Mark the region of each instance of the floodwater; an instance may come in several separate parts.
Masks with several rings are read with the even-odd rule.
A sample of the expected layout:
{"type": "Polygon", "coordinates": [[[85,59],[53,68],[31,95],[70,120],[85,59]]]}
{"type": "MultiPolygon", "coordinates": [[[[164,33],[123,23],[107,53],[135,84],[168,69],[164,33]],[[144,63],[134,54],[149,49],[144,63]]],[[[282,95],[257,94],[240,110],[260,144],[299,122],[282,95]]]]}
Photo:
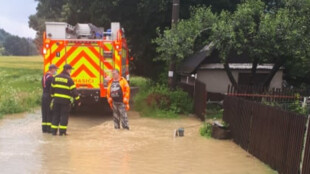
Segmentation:
{"type": "Polygon", "coordinates": [[[198,119],[189,117],[175,120],[141,118],[138,113],[133,111],[129,112],[129,122],[131,127],[131,131],[123,130],[114,130],[111,116],[105,116],[93,114],[84,114],[72,116],[70,118],[68,129],[69,135],[65,137],[55,136],[41,133],[40,123],[41,119],[39,111],[33,113],[10,115],[0,119],[0,173],[14,173],[37,173],[42,174],[47,173],[56,174],[60,173],[69,174],[101,173],[108,174],[226,174],[267,174],[273,172],[261,162],[250,155],[230,141],[222,141],[204,138],[199,135],[199,128],[202,123],[198,119]],[[180,127],[185,127],[185,137],[174,137],[173,134],[175,129],[180,127]]]}

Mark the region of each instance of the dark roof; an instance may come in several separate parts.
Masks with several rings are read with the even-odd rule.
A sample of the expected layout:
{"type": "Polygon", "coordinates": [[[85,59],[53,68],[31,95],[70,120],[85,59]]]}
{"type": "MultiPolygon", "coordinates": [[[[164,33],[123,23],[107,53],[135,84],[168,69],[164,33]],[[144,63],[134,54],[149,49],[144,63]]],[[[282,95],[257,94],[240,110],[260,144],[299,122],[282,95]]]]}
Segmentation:
{"type": "MultiPolygon", "coordinates": [[[[201,51],[197,52],[191,56],[187,57],[181,64],[178,69],[178,73],[182,75],[187,75],[195,73],[199,66],[203,64],[217,63],[221,63],[221,60],[219,56],[219,51],[210,47],[211,46],[205,46],[201,51]]],[[[233,52],[228,55],[228,59],[229,63],[249,63],[251,62],[246,54],[244,54],[238,55],[237,53],[233,52]]]]}
{"type": "Polygon", "coordinates": [[[213,49],[208,47],[205,47],[205,48],[196,53],[191,56],[187,57],[181,64],[178,68],[178,72],[181,74],[191,74],[196,71],[196,70],[199,66],[206,58],[207,57],[211,54],[213,49]]]}

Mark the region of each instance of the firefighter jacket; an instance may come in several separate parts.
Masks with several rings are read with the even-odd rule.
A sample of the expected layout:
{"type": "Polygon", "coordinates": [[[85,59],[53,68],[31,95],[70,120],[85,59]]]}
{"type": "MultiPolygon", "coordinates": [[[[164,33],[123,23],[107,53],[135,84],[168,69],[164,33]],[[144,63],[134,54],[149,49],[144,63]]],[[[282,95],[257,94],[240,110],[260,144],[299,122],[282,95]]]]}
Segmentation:
{"type": "Polygon", "coordinates": [[[55,103],[69,104],[71,103],[71,99],[73,99],[77,102],[80,98],[76,89],[76,87],[73,81],[68,73],[64,72],[62,72],[62,73],[54,77],[54,78],[51,85],[51,95],[55,103]]]}
{"type": "MultiPolygon", "coordinates": [[[[130,104],[129,103],[130,93],[130,88],[128,84],[128,83],[125,78],[121,77],[119,81],[118,82],[121,89],[122,95],[121,93],[122,99],[123,100],[119,102],[123,102],[126,105],[130,104]]],[[[112,80],[114,79],[110,80],[108,85],[107,92],[107,96],[108,102],[110,105],[111,106],[113,102],[113,97],[111,95],[112,85],[114,81],[112,80]]]]}

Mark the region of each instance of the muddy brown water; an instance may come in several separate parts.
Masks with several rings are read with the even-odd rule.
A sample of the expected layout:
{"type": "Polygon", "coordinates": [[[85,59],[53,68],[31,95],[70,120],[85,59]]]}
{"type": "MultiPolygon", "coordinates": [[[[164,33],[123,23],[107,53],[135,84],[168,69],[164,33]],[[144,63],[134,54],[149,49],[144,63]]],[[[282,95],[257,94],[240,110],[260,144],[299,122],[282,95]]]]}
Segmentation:
{"type": "Polygon", "coordinates": [[[32,113],[9,115],[0,120],[0,173],[17,173],[51,173],[56,174],[60,173],[71,174],[99,173],[116,174],[234,174],[267,174],[273,172],[260,161],[251,156],[231,141],[222,141],[204,138],[199,135],[199,128],[202,123],[196,118],[185,118],[173,120],[141,118],[138,113],[133,111],[129,112],[129,118],[131,129],[130,131],[120,130],[114,130],[111,116],[93,115],[86,114],[71,116],[70,119],[68,129],[69,136],[63,137],[46,134],[42,134],[40,126],[41,119],[39,111],[32,113]],[[174,130],[180,127],[185,127],[185,137],[174,138],[173,134],[174,130]]]}

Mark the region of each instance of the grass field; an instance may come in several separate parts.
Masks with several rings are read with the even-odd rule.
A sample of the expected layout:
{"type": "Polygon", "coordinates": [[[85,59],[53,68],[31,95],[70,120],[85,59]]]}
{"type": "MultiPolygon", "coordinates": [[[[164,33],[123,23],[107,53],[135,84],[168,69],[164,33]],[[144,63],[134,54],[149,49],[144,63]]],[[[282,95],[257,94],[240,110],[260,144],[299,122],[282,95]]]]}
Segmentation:
{"type": "Polygon", "coordinates": [[[43,62],[43,58],[40,56],[23,57],[11,56],[0,56],[0,116],[6,114],[16,113],[26,111],[39,105],[40,104],[41,90],[41,81],[43,62]]]}

